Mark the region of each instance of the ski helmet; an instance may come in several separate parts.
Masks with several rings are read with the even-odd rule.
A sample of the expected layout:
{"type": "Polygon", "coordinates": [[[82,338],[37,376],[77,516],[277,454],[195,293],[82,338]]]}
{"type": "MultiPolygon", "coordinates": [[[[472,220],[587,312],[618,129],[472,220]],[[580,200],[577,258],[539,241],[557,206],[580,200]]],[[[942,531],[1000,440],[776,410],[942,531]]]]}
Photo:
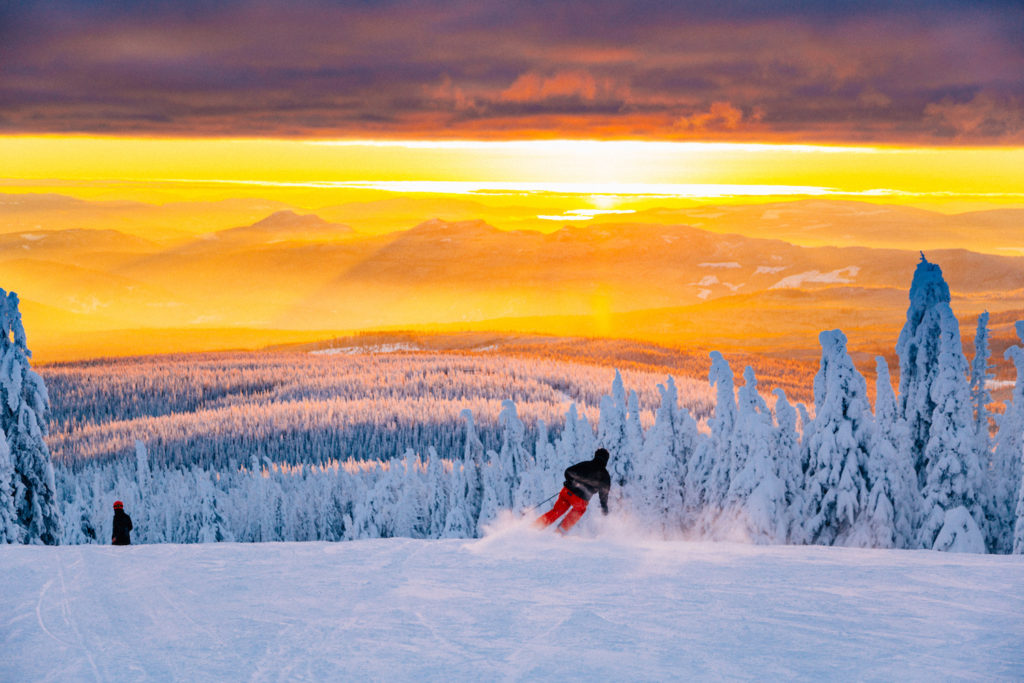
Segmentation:
{"type": "Polygon", "coordinates": [[[124,506],[122,501],[119,500],[114,502],[113,506],[114,510],[123,509],[124,506]]]}

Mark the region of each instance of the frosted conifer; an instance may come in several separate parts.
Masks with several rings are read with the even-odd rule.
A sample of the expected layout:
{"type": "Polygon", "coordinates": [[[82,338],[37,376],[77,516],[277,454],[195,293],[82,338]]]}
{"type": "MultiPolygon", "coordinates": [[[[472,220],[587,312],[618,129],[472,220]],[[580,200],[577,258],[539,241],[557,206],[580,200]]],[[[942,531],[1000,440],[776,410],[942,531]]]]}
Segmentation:
{"type": "Polygon", "coordinates": [[[988,325],[989,315],[987,311],[979,315],[974,343],[974,357],[971,364],[970,379],[970,389],[977,443],[977,449],[981,457],[983,467],[987,466],[991,449],[990,426],[990,414],[988,406],[993,400],[986,384],[994,377],[991,373],[988,325]]]}
{"type": "Polygon", "coordinates": [[[996,436],[992,467],[993,481],[993,495],[1001,522],[994,552],[1005,552],[1024,553],[1024,523],[1021,518],[1024,513],[1024,486],[1021,481],[1024,470],[1024,321],[1017,321],[1015,327],[1022,344],[1009,347],[1003,356],[1014,363],[1016,370],[1016,379],[1011,399],[1006,404],[1005,411],[997,420],[999,428],[996,436]]]}
{"type": "Polygon", "coordinates": [[[780,477],[771,416],[766,403],[757,391],[757,381],[753,369],[748,366],[744,373],[745,384],[739,391],[736,425],[732,442],[730,484],[724,504],[724,517],[718,533],[736,534],[760,544],[785,542],[788,530],[788,510],[786,485],[780,477]]]}
{"type": "Polygon", "coordinates": [[[854,526],[867,500],[868,482],[867,478],[868,452],[871,445],[873,420],[866,396],[866,382],[854,366],[846,350],[846,337],[840,330],[831,330],[819,334],[822,349],[821,366],[814,379],[815,415],[810,435],[802,445],[806,462],[802,542],[828,545],[854,542],[854,526]]]}
{"type": "Polygon", "coordinates": [[[878,356],[876,360],[876,393],[875,412],[876,438],[869,463],[869,473],[872,484],[868,504],[876,521],[888,515],[892,519],[886,526],[891,527],[891,535],[876,526],[874,536],[878,547],[919,548],[917,529],[923,504],[912,463],[906,452],[907,437],[903,422],[896,415],[896,400],[887,363],[884,357],[878,356]]]}
{"type": "Polygon", "coordinates": [[[789,402],[783,389],[775,388],[772,393],[777,397],[774,410],[776,423],[774,432],[773,447],[776,454],[778,473],[785,490],[787,508],[786,512],[787,522],[786,538],[791,537],[796,519],[794,513],[802,508],[802,492],[803,474],[800,457],[800,438],[797,426],[798,412],[789,402]]]}
{"type": "Polygon", "coordinates": [[[686,410],[679,407],[677,389],[673,379],[669,377],[665,385],[658,384],[661,401],[654,423],[647,435],[636,471],[637,482],[633,490],[639,490],[639,496],[648,515],[665,529],[670,531],[679,530],[682,523],[682,510],[686,461],[692,453],[692,446],[686,444],[690,433],[696,437],[696,425],[686,410]]]}
{"type": "Polygon", "coordinates": [[[708,422],[711,429],[710,438],[701,439],[688,466],[686,478],[686,514],[690,523],[697,523],[703,532],[707,532],[721,509],[728,491],[729,483],[731,443],[735,429],[737,410],[733,374],[729,364],[717,350],[710,353],[712,362],[709,374],[709,383],[716,388],[716,401],[714,415],[708,422]]]}
{"type": "Polygon", "coordinates": [[[18,296],[0,289],[0,430],[6,439],[8,467],[0,454],[0,495],[13,497],[13,505],[5,501],[0,506],[0,524],[13,506],[15,518],[13,528],[7,523],[0,528],[1,540],[8,543],[58,544],[60,534],[59,508],[50,453],[45,441],[49,397],[43,381],[29,366],[31,353],[27,347],[25,331],[22,324],[18,296]]]}
{"type": "Polygon", "coordinates": [[[6,436],[2,428],[0,428],[0,543],[19,543],[23,535],[23,530],[17,523],[17,513],[15,509],[14,484],[15,472],[6,436]]]}
{"type": "Polygon", "coordinates": [[[628,480],[631,463],[631,456],[628,452],[626,440],[627,407],[625,390],[620,372],[616,369],[612,387],[612,394],[601,397],[597,440],[602,447],[610,452],[610,472],[614,486],[621,486],[628,480]]]}
{"type": "MultiPolygon", "coordinates": [[[[950,293],[939,266],[928,262],[922,255],[912,281],[907,319],[896,346],[901,371],[898,407],[908,430],[909,449],[912,454],[919,487],[925,500],[920,531],[920,543],[925,547],[933,547],[950,511],[961,506],[965,507],[976,524],[985,522],[981,490],[984,486],[977,453],[966,360],[963,354],[958,325],[950,307],[950,293]]],[[[964,520],[957,514],[949,520],[957,527],[964,520]]]]}

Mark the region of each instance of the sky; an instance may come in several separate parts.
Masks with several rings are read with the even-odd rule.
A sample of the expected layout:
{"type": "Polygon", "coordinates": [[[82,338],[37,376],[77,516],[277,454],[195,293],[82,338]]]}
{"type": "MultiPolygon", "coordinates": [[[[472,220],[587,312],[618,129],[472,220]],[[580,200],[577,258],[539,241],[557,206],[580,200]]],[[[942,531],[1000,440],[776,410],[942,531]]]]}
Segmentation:
{"type": "Polygon", "coordinates": [[[1019,2],[656,2],[351,2],[22,2],[0,4],[0,192],[62,192],[73,196],[162,201],[237,195],[295,198],[297,187],[321,196],[306,207],[339,202],[340,189],[455,194],[484,191],[536,191],[698,198],[833,196],[904,203],[952,211],[988,205],[1024,206],[1024,12],[1019,2]]]}
{"type": "Polygon", "coordinates": [[[802,2],[635,1],[505,2],[500,0],[359,2],[181,2],[7,2],[0,6],[0,44],[4,45],[0,84],[0,131],[6,134],[91,134],[140,136],[404,139],[517,139],[556,138],[845,143],[909,145],[1024,145],[1024,11],[1019,2],[900,2],[813,0],[802,2]]]}

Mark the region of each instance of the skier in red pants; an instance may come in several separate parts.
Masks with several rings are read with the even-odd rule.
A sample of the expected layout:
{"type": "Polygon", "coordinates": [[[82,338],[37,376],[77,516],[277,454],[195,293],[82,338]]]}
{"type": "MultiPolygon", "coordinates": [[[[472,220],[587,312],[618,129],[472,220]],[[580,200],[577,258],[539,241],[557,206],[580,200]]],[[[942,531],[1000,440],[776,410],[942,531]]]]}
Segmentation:
{"type": "Polygon", "coordinates": [[[606,449],[598,448],[592,460],[580,462],[565,470],[565,482],[552,509],[537,519],[535,525],[546,528],[568,511],[558,528],[559,533],[565,534],[576,524],[586,511],[590,498],[597,492],[604,515],[608,514],[607,500],[610,488],[610,476],[606,467],[610,456],[606,449]]]}

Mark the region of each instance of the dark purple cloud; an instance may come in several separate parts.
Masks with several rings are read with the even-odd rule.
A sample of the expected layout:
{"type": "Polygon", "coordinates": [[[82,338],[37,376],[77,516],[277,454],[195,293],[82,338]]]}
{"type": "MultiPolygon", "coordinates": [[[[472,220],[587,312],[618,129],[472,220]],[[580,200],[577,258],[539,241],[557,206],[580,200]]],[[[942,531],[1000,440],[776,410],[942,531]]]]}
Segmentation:
{"type": "Polygon", "coordinates": [[[67,132],[211,136],[417,137],[608,136],[671,139],[768,139],[969,144],[1022,143],[1024,134],[1024,10],[1019,2],[864,2],[547,2],[480,0],[472,2],[180,2],[61,2],[0,4],[0,133],[67,132]]]}

